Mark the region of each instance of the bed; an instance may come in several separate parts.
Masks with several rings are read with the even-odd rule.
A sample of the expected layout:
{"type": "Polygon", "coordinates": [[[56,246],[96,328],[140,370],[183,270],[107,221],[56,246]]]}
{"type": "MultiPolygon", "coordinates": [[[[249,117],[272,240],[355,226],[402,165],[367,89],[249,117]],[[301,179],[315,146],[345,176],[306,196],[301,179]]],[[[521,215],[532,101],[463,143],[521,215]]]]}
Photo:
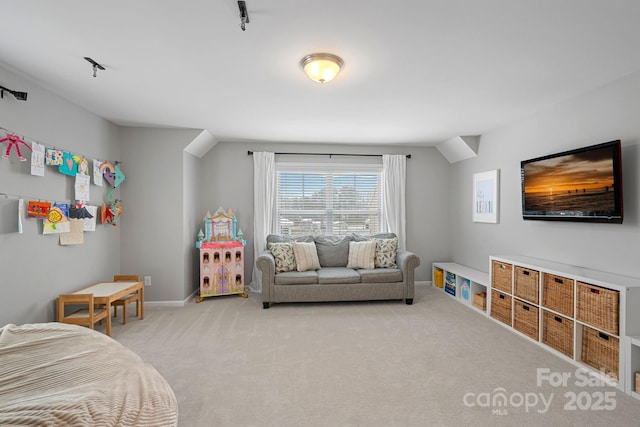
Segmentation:
{"type": "Polygon", "coordinates": [[[32,425],[39,426],[84,426],[88,425],[121,426],[176,426],[178,418],[178,409],[176,397],[167,382],[152,366],[145,362],[136,354],[108,336],[90,329],[75,325],[56,323],[17,325],[10,324],[0,328],[0,426],[32,425]]]}

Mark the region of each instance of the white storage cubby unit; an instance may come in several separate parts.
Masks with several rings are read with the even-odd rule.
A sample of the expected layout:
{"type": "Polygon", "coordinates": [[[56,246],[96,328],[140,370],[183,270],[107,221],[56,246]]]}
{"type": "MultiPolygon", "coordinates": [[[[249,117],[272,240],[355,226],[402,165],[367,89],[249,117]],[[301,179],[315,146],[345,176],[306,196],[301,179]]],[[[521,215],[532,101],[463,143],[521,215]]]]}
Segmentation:
{"type": "Polygon", "coordinates": [[[607,380],[616,379],[616,384],[619,389],[640,399],[640,394],[636,392],[636,372],[640,372],[640,279],[535,258],[519,256],[490,256],[490,287],[487,293],[487,313],[491,318],[578,366],[587,369],[597,376],[605,372],[607,380]]]}
{"type": "Polygon", "coordinates": [[[448,262],[437,262],[432,264],[432,271],[433,285],[451,296],[460,302],[486,314],[486,296],[489,283],[489,274],[480,271],[460,264],[448,262]],[[482,299],[484,302],[484,309],[480,303],[482,299]],[[475,298],[476,304],[473,303],[475,298]],[[484,298],[480,296],[484,294],[484,298]]]}

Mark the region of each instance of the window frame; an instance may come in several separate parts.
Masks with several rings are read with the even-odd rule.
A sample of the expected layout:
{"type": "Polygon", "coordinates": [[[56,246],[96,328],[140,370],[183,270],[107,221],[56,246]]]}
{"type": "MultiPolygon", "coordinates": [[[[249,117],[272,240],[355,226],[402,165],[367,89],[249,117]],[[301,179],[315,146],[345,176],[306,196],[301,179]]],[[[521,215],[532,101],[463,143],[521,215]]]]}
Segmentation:
{"type": "Polygon", "coordinates": [[[281,220],[281,201],[280,173],[322,174],[328,179],[323,188],[329,191],[325,191],[325,203],[322,209],[307,211],[320,216],[324,219],[325,229],[321,224],[319,229],[312,228],[309,233],[295,233],[290,235],[295,236],[309,234],[344,234],[355,232],[362,234],[368,234],[382,232],[384,211],[383,207],[384,199],[382,194],[383,188],[383,163],[315,163],[299,161],[276,161],[275,165],[276,175],[276,196],[274,222],[275,232],[282,234],[291,234],[283,232],[281,220]],[[376,175],[375,190],[377,194],[377,206],[371,210],[356,209],[351,211],[343,209],[338,210],[333,208],[334,195],[332,181],[335,177],[341,175],[376,175]],[[378,222],[377,230],[366,229],[366,225],[360,230],[350,230],[334,229],[334,218],[339,215],[350,214],[362,214],[364,213],[376,217],[378,222]]]}

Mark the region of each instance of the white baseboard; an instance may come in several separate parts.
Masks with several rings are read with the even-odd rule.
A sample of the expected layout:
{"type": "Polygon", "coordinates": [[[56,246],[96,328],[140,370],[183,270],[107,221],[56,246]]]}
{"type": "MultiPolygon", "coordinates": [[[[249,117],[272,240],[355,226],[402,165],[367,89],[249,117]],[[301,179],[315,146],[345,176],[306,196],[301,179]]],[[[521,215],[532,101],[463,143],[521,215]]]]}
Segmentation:
{"type": "Polygon", "coordinates": [[[415,285],[418,286],[432,286],[432,281],[415,281],[415,285]]]}
{"type": "Polygon", "coordinates": [[[144,301],[145,306],[150,307],[183,307],[197,296],[198,290],[195,290],[194,292],[182,301],[144,301]]]}

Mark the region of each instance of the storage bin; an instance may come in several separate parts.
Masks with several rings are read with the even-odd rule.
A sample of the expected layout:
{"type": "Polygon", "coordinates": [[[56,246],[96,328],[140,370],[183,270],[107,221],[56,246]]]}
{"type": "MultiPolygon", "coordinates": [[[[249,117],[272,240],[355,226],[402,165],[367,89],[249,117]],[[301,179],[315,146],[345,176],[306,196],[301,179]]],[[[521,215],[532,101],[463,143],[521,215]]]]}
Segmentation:
{"type": "Polygon", "coordinates": [[[473,300],[473,305],[478,308],[485,312],[486,308],[486,292],[483,291],[474,295],[473,300]]]}
{"type": "Polygon", "coordinates": [[[512,273],[513,267],[511,264],[505,263],[498,261],[494,260],[492,261],[491,284],[492,288],[511,294],[512,292],[512,273]]]}
{"type": "Polygon", "coordinates": [[[539,338],[539,308],[518,299],[514,299],[513,306],[513,327],[517,330],[533,339],[538,342],[539,338]]]}
{"type": "Polygon", "coordinates": [[[619,339],[615,337],[585,326],[584,325],[582,337],[582,362],[589,365],[597,370],[605,373],[616,380],[618,380],[619,354],[619,339]]]}
{"type": "Polygon", "coordinates": [[[539,300],[539,272],[534,270],[527,269],[522,267],[517,266],[515,267],[514,282],[514,295],[519,298],[526,300],[535,304],[538,304],[539,300]]]}
{"type": "Polygon", "coordinates": [[[619,291],[608,289],[580,282],[577,282],[576,289],[576,319],[615,335],[619,335],[619,291]]]}
{"type": "Polygon", "coordinates": [[[552,274],[544,273],[543,276],[543,306],[563,314],[569,317],[573,317],[574,313],[574,280],[552,274]]]}
{"type": "Polygon", "coordinates": [[[494,290],[492,290],[491,297],[491,309],[490,313],[491,317],[504,323],[510,326],[512,325],[512,297],[510,296],[494,290]]]}
{"type": "Polygon", "coordinates": [[[543,327],[542,342],[552,348],[560,352],[573,359],[574,351],[573,339],[574,337],[574,323],[572,320],[545,310],[543,310],[543,327]]]}
{"type": "Polygon", "coordinates": [[[636,393],[640,393],[640,372],[636,372],[635,375],[635,391],[636,393]]]}
{"type": "Polygon", "coordinates": [[[433,273],[433,278],[435,286],[439,288],[443,288],[444,284],[443,274],[443,270],[436,268],[433,273]]]}

